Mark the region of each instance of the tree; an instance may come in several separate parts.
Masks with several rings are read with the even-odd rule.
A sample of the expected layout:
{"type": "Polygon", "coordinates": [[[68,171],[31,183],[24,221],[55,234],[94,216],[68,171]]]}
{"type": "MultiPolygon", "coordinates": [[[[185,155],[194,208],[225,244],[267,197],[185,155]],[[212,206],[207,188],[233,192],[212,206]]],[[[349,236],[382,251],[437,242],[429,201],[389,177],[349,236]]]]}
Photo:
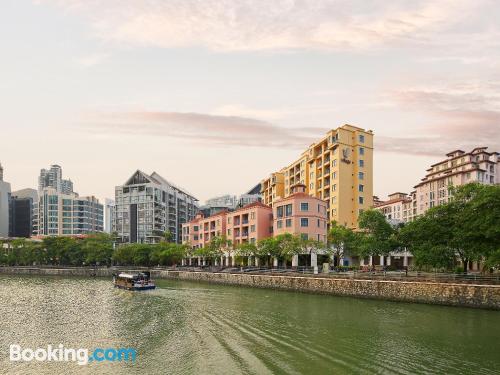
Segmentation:
{"type": "Polygon", "coordinates": [[[133,265],[134,261],[134,256],[136,244],[124,244],[119,246],[114,250],[112,258],[115,263],[119,265],[133,265]]]}
{"type": "Polygon", "coordinates": [[[461,261],[465,272],[467,272],[470,262],[475,261],[486,260],[487,264],[494,264],[500,241],[500,186],[491,185],[469,184],[455,189],[449,189],[453,196],[451,202],[429,209],[423,216],[405,226],[401,231],[401,237],[412,252],[417,263],[421,265],[428,265],[438,268],[451,268],[457,257],[461,261]]]}
{"type": "Polygon", "coordinates": [[[360,232],[356,235],[356,239],[353,243],[357,244],[357,249],[360,256],[386,256],[398,246],[396,238],[395,231],[392,227],[386,220],[385,216],[381,212],[377,210],[370,209],[362,212],[358,221],[360,232]]]}
{"type": "Polygon", "coordinates": [[[173,242],[174,240],[174,236],[171,232],[167,230],[168,231],[163,232],[162,235],[162,240],[165,242],[173,242]]]}
{"type": "Polygon", "coordinates": [[[266,264],[271,264],[271,258],[278,258],[279,260],[280,254],[280,250],[278,241],[273,237],[269,237],[258,241],[256,249],[256,254],[259,258],[264,259],[266,264]]]}
{"type": "Polygon", "coordinates": [[[85,255],[85,262],[88,264],[93,264],[110,265],[111,263],[113,252],[113,241],[112,237],[108,234],[104,233],[97,233],[88,236],[82,240],[82,244],[81,246],[85,255]]]}
{"type": "Polygon", "coordinates": [[[291,233],[285,233],[275,237],[279,250],[279,258],[286,262],[290,260],[295,255],[300,254],[303,248],[303,243],[300,236],[289,234],[291,233]]]}
{"type": "Polygon", "coordinates": [[[352,229],[339,224],[335,221],[332,221],[330,228],[328,232],[328,245],[327,249],[339,260],[339,259],[344,257],[344,254],[349,254],[347,253],[355,254],[357,250],[358,243],[356,233],[352,229]]]}
{"type": "Polygon", "coordinates": [[[257,252],[257,248],[255,244],[247,242],[245,242],[236,246],[235,253],[238,258],[239,262],[239,263],[243,263],[243,258],[251,256],[256,254],[257,252]]]}

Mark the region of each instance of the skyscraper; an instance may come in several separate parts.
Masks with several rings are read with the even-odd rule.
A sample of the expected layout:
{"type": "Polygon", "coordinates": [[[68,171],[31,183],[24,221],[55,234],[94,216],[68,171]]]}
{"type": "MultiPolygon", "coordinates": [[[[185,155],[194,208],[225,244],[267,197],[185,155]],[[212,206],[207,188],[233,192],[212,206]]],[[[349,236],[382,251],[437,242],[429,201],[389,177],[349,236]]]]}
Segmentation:
{"type": "Polygon", "coordinates": [[[184,190],[174,185],[155,172],[150,175],[138,170],[124,184],[115,188],[115,216],[112,231],[117,233],[120,243],[157,243],[165,232],[170,232],[176,242],[181,243],[182,224],[192,220],[198,210],[198,200],[184,190]]]}
{"type": "Polygon", "coordinates": [[[41,169],[39,179],[39,191],[45,188],[51,187],[57,191],[65,194],[69,194],[73,193],[73,184],[71,180],[62,178],[62,168],[58,165],[51,165],[49,170],[45,169],[41,169]]]}
{"type": "Polygon", "coordinates": [[[278,200],[287,197],[292,194],[293,187],[298,184],[305,185],[307,194],[321,199],[327,202],[328,222],[336,220],[339,224],[356,229],[359,215],[362,211],[373,206],[373,131],[349,125],[344,125],[338,128],[330,130],[324,137],[304,151],[297,160],[262,181],[261,188],[264,203],[271,206],[278,200]]]}
{"type": "Polygon", "coordinates": [[[0,164],[0,237],[8,237],[9,233],[9,205],[11,189],[10,184],[4,181],[3,180],[3,169],[0,164]]]}

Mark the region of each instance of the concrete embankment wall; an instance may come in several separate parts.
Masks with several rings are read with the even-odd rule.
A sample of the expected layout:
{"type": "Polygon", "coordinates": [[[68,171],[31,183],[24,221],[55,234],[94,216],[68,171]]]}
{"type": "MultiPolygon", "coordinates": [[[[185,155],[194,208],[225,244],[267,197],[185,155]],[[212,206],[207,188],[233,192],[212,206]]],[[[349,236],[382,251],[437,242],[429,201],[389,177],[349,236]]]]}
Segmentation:
{"type": "MultiPolygon", "coordinates": [[[[500,310],[500,285],[486,285],[408,281],[368,280],[361,279],[327,278],[300,276],[281,276],[221,273],[199,272],[164,270],[152,270],[152,278],[196,281],[228,285],[233,285],[334,295],[408,302],[412,302],[481,308],[500,310]]],[[[90,276],[96,272],[96,276],[109,277],[117,270],[109,269],[101,269],[95,270],[87,268],[56,269],[50,268],[26,268],[0,267],[0,274],[42,275],[65,276],[90,276]]]]}

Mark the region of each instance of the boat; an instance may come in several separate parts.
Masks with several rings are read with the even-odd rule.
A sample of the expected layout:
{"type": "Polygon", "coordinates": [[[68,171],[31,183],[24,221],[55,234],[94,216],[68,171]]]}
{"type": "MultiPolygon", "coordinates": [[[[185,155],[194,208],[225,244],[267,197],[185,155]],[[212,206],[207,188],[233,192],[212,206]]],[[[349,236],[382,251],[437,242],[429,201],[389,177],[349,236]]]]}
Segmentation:
{"type": "Polygon", "coordinates": [[[149,290],[157,288],[156,286],[151,278],[150,272],[139,272],[137,273],[121,273],[113,275],[113,285],[117,288],[135,291],[149,290]]]}

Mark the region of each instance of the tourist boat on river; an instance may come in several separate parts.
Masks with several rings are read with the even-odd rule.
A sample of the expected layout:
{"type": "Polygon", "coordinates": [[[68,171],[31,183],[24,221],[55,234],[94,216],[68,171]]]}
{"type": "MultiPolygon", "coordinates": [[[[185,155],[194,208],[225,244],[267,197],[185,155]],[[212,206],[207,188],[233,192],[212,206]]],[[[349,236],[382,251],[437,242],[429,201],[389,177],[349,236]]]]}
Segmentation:
{"type": "Polygon", "coordinates": [[[150,272],[140,272],[136,273],[119,273],[118,275],[114,274],[113,277],[113,283],[115,287],[122,289],[137,291],[148,290],[155,289],[156,287],[151,278],[150,272]]]}

